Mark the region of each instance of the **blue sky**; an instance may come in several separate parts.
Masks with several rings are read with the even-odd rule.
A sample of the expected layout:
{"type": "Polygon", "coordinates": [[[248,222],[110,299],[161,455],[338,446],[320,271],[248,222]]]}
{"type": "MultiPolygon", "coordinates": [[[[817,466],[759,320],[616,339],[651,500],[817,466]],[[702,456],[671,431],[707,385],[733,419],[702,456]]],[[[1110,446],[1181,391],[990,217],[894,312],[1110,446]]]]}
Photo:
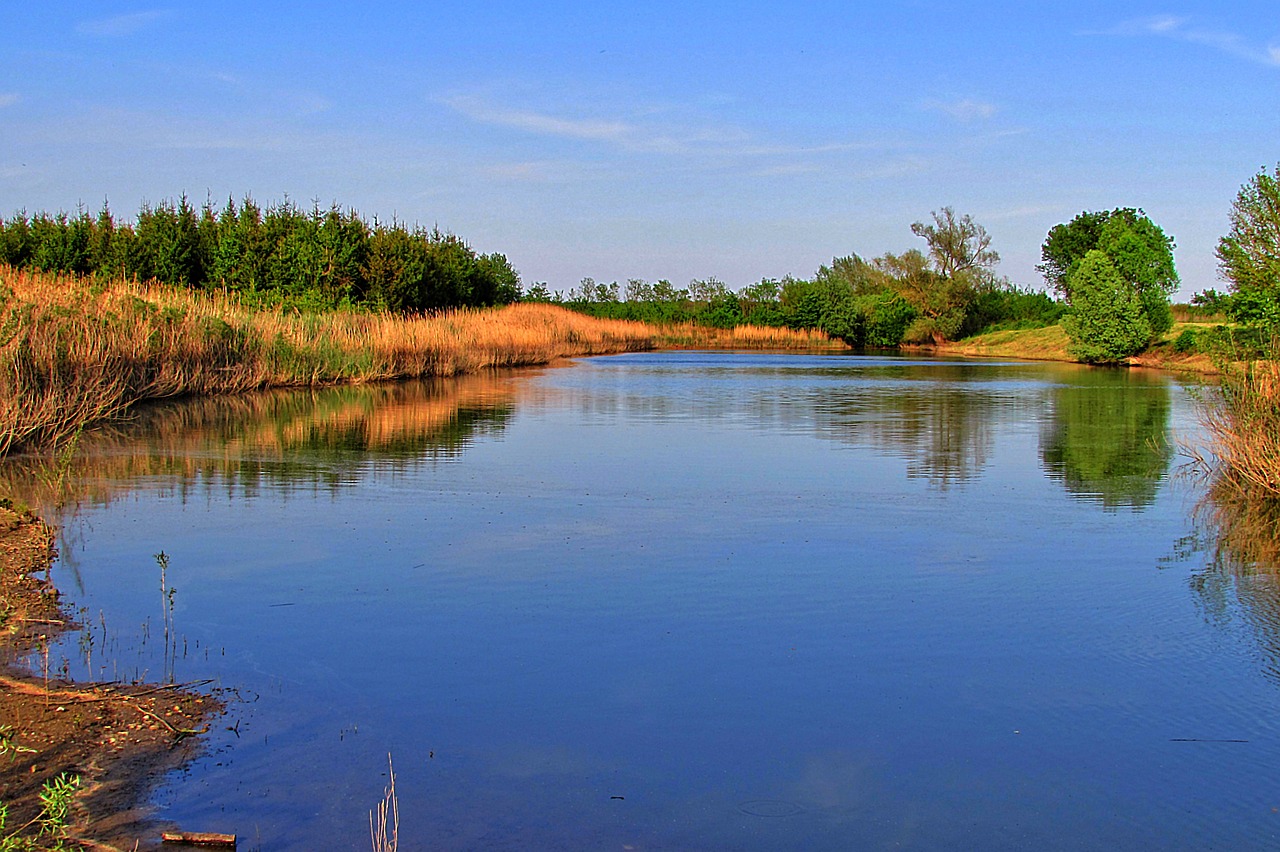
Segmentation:
{"type": "Polygon", "coordinates": [[[923,245],[909,226],[947,204],[985,225],[1003,259],[999,271],[1021,285],[1041,285],[1035,266],[1046,230],[1084,210],[1140,206],[1175,239],[1184,295],[1219,284],[1213,252],[1240,184],[1280,159],[1280,17],[1273,2],[1150,4],[1100,3],[772,3],[476,3],[236,3],[156,6],[109,3],[11,4],[0,20],[0,214],[110,204],[118,215],[133,217],[140,202],[188,197],[336,202],[365,216],[435,225],[463,236],[477,251],[506,253],[526,281],[565,291],[587,275],[599,280],[719,278],[736,288],[767,277],[806,276],[838,254],[876,255],[923,245]]]}

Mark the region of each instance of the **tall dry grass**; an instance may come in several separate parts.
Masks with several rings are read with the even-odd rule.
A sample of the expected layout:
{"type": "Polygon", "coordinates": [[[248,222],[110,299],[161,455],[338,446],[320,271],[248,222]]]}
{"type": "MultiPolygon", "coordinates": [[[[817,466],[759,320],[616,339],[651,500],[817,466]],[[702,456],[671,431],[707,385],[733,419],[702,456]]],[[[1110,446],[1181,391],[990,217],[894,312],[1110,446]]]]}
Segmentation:
{"type": "Polygon", "coordinates": [[[659,346],[676,348],[802,350],[840,350],[849,349],[846,344],[816,329],[798,330],[782,327],[744,325],[728,329],[695,325],[691,323],[658,326],[655,337],[659,346]]]}
{"type": "Polygon", "coordinates": [[[593,319],[552,305],[520,304],[494,309],[471,309],[413,319],[382,313],[297,314],[249,309],[226,297],[119,281],[104,285],[65,276],[0,268],[0,455],[22,446],[56,444],[90,423],[117,416],[137,401],[182,395],[234,393],[259,388],[367,382],[460,374],[484,369],[549,363],[557,358],[649,349],[655,346],[653,329],[641,323],[593,319]]]}
{"type": "MultiPolygon", "coordinates": [[[[1261,359],[1227,365],[1223,370],[1218,395],[1204,401],[1201,408],[1201,417],[1210,437],[1208,448],[1211,458],[1205,465],[1216,474],[1218,490],[1236,490],[1242,494],[1265,498],[1280,498],[1280,362],[1270,359],[1261,359]]],[[[1280,346],[1273,344],[1272,351],[1280,354],[1280,346]]]]}

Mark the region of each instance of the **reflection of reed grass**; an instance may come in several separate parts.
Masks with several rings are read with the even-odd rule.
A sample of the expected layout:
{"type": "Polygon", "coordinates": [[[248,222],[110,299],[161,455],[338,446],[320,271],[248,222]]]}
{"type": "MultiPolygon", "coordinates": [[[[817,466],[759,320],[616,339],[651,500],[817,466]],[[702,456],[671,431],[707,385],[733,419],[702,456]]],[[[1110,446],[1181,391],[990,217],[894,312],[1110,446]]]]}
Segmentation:
{"type": "MultiPolygon", "coordinates": [[[[17,454],[0,461],[0,494],[13,495],[34,506],[47,507],[84,502],[107,502],[121,485],[139,477],[162,477],[190,481],[200,475],[231,479],[253,476],[286,458],[310,459],[304,465],[354,457],[405,461],[450,453],[480,430],[499,428],[514,404],[512,382],[499,374],[483,372],[450,377],[372,385],[330,387],[313,391],[275,390],[156,403],[133,410],[127,431],[107,427],[82,436],[74,459],[52,459],[44,454],[17,454]]],[[[291,475],[306,479],[306,473],[294,470],[291,475]]]]}
{"type": "Polygon", "coordinates": [[[1206,498],[1198,508],[1197,515],[1210,532],[1218,562],[1237,573],[1272,572],[1280,571],[1280,499],[1249,494],[1231,482],[1220,480],[1212,485],[1206,498]]]}
{"type": "Polygon", "coordinates": [[[246,309],[227,297],[122,282],[100,285],[67,277],[0,269],[0,455],[18,446],[57,443],[88,423],[116,416],[138,400],[193,394],[235,393],[257,388],[367,382],[466,373],[490,368],[541,364],[562,357],[647,349],[653,346],[652,330],[640,323],[593,319],[550,305],[524,304],[489,310],[463,310],[434,316],[406,318],[383,313],[340,312],[306,315],[246,309]]]}

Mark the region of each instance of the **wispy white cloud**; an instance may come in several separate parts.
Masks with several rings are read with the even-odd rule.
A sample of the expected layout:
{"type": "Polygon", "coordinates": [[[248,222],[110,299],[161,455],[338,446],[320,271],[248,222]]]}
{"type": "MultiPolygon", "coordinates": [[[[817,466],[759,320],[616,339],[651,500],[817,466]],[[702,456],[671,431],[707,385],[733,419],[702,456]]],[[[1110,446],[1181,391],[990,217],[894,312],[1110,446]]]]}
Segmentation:
{"type": "Polygon", "coordinates": [[[83,21],[76,25],[76,31],[84,35],[103,38],[119,37],[131,35],[173,14],[171,10],[151,10],[83,21]]]}
{"type": "Polygon", "coordinates": [[[990,103],[967,98],[953,101],[930,100],[925,102],[924,108],[944,113],[959,121],[966,123],[992,118],[998,111],[998,107],[990,103]]]}
{"type": "Polygon", "coordinates": [[[1028,219],[1038,219],[1047,214],[1060,214],[1064,207],[1060,204],[1037,204],[1033,205],[1024,205],[984,212],[980,218],[984,221],[1004,221],[1028,219]]]}
{"type": "Polygon", "coordinates": [[[1238,33],[1205,28],[1195,25],[1190,18],[1171,15],[1160,15],[1124,21],[1106,30],[1086,31],[1079,34],[1091,36],[1147,36],[1160,37],[1210,47],[1245,60],[1272,67],[1280,67],[1280,45],[1261,45],[1238,33]]]}
{"type": "MultiPolygon", "coordinates": [[[[719,127],[684,128],[657,121],[646,123],[611,117],[567,117],[533,110],[504,107],[474,96],[455,96],[443,99],[440,103],[474,121],[544,136],[601,143],[624,151],[686,156],[701,155],[744,158],[760,158],[815,155],[877,147],[863,143],[780,144],[761,141],[754,135],[739,128],[725,126],[719,127]]],[[[646,117],[658,115],[661,111],[647,110],[646,117]]]]}
{"type": "Polygon", "coordinates": [[[20,102],[22,97],[16,93],[0,93],[0,108],[12,106],[20,102]]]}
{"type": "Polygon", "coordinates": [[[441,100],[444,105],[476,122],[509,128],[532,134],[566,139],[598,142],[633,151],[688,153],[701,141],[705,141],[707,133],[676,135],[666,131],[647,128],[636,123],[613,118],[567,117],[538,111],[500,106],[480,98],[469,96],[455,96],[441,100]]]}
{"type": "Polygon", "coordinates": [[[575,139],[620,142],[635,138],[640,135],[638,127],[619,121],[559,117],[531,111],[498,107],[472,97],[456,96],[443,100],[445,105],[472,119],[483,123],[504,126],[532,133],[575,139]]]}

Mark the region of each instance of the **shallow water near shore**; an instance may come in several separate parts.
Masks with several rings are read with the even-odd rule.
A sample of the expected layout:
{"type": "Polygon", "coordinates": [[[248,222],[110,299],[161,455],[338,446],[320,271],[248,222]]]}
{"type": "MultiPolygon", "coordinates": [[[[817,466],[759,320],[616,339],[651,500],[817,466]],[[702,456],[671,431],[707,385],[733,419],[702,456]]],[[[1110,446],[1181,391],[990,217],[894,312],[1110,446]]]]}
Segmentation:
{"type": "Polygon", "coordinates": [[[1279,594],[1270,575],[1226,572],[1196,518],[1197,484],[1177,475],[1176,441],[1196,439],[1191,393],[1168,375],[1052,364],[891,357],[670,352],[583,359],[561,367],[405,385],[197,401],[149,408],[126,428],[84,442],[55,578],[87,625],[50,652],[73,676],[216,681],[240,696],[209,738],[209,753],[158,791],[159,816],[191,830],[236,832],[244,849],[368,849],[368,820],[394,760],[404,848],[723,849],[938,849],[1251,848],[1274,844],[1280,825],[1272,768],[1280,757],[1279,594]]]}

